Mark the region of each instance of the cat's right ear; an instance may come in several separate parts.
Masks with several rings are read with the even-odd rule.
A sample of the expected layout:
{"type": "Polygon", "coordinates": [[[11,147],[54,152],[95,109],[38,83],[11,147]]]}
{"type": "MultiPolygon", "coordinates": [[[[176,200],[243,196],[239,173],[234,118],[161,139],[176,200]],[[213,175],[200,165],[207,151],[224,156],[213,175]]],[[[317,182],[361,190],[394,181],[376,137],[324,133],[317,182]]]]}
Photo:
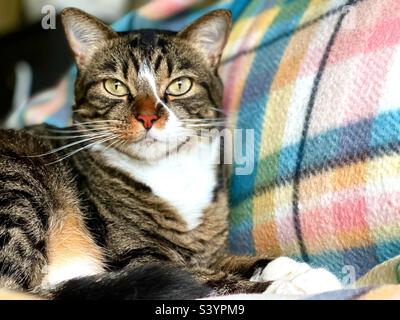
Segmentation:
{"type": "Polygon", "coordinates": [[[67,39],[75,57],[75,60],[79,68],[84,68],[87,63],[103,42],[116,36],[116,33],[112,31],[112,29],[98,19],[90,15],[85,12],[75,8],[66,8],[61,13],[62,23],[63,23],[67,39]]]}
{"type": "Polygon", "coordinates": [[[219,10],[215,10],[208,13],[201,17],[178,33],[178,36],[188,41],[201,52],[211,68],[217,67],[220,61],[223,50],[227,42],[232,26],[232,20],[230,11],[221,9],[219,10]]]}

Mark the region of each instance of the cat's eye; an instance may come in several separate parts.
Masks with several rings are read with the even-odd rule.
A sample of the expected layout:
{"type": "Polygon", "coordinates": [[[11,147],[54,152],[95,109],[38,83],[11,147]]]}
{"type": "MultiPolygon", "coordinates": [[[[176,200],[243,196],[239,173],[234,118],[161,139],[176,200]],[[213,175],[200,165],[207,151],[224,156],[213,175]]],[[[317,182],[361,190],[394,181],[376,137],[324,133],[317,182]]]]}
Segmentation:
{"type": "Polygon", "coordinates": [[[171,96],[181,96],[187,93],[191,90],[192,86],[193,83],[191,79],[186,77],[182,77],[175,80],[169,85],[166,91],[167,94],[171,96]]]}
{"type": "Polygon", "coordinates": [[[113,79],[109,79],[104,81],[104,86],[107,91],[108,92],[113,95],[116,96],[120,97],[128,95],[129,92],[127,87],[121,82],[119,80],[113,79]]]}

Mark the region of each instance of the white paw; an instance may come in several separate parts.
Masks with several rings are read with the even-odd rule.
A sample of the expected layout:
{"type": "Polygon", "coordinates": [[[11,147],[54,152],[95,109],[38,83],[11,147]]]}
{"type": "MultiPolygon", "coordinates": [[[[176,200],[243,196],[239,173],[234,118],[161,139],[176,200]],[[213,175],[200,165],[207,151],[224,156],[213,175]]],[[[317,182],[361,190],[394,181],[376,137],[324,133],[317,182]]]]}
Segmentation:
{"type": "Polygon", "coordinates": [[[338,279],[333,274],[326,270],[321,268],[317,269],[311,268],[307,263],[300,263],[286,257],[281,257],[268,264],[266,268],[255,273],[250,280],[257,282],[265,282],[272,281],[272,283],[264,293],[270,294],[291,295],[314,294],[341,289],[342,285],[338,279]]]}

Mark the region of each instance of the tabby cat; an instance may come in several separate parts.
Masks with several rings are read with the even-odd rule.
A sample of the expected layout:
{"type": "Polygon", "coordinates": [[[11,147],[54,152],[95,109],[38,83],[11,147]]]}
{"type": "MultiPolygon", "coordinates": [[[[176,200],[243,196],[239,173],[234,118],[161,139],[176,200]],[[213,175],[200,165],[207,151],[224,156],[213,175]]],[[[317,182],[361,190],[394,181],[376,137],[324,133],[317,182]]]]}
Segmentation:
{"type": "Polygon", "coordinates": [[[45,125],[19,130],[0,130],[0,288],[31,293],[49,299],[191,299],[217,294],[263,292],[269,283],[249,281],[255,270],[266,265],[269,260],[255,257],[237,257],[226,254],[228,227],[227,219],[228,211],[223,166],[217,164],[221,147],[219,136],[198,138],[202,130],[220,127],[223,121],[222,102],[223,87],[217,72],[221,55],[231,28],[231,19],[229,11],[219,10],[207,14],[179,32],[148,30],[117,33],[97,19],[75,8],[67,8],[62,13],[63,25],[78,68],[73,109],[73,126],[59,130],[45,125]]]}

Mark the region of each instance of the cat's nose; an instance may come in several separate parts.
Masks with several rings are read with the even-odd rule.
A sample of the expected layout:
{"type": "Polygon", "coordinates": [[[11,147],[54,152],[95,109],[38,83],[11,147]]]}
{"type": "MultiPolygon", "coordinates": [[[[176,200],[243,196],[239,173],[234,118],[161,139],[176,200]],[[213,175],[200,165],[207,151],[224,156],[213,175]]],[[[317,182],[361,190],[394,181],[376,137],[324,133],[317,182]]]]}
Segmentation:
{"type": "Polygon", "coordinates": [[[146,130],[150,130],[154,124],[159,118],[157,106],[157,102],[149,96],[143,97],[136,97],[136,99],[133,110],[133,114],[136,119],[141,122],[146,130]]]}
{"type": "Polygon", "coordinates": [[[144,128],[148,130],[152,128],[154,122],[158,120],[158,116],[154,114],[149,114],[151,115],[140,115],[136,118],[143,123],[144,128]]]}

